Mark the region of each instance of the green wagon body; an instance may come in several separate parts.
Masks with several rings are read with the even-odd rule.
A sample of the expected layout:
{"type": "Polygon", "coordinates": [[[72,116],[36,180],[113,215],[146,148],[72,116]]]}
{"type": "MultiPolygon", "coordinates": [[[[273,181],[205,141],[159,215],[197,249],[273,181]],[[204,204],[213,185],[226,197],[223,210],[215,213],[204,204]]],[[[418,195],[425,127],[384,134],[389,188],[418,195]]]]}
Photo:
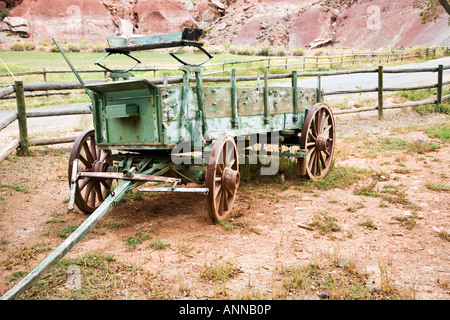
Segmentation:
{"type": "Polygon", "coordinates": [[[263,87],[237,87],[234,93],[231,86],[211,87],[202,86],[200,90],[194,86],[155,86],[149,80],[142,79],[89,85],[85,86],[94,92],[93,113],[96,143],[103,149],[147,150],[172,149],[177,143],[190,141],[192,146],[204,145],[224,134],[240,136],[296,129],[301,129],[307,112],[316,101],[316,89],[300,88],[296,90],[297,110],[298,115],[296,121],[294,117],[294,87],[268,87],[266,98],[263,87]],[[199,100],[203,102],[207,132],[204,132],[204,125],[199,100]],[[233,117],[232,94],[235,94],[237,115],[233,117]],[[265,99],[267,99],[267,121],[265,121],[265,99]],[[234,126],[233,118],[237,118],[237,122],[234,126]],[[186,93],[186,103],[182,103],[186,93]],[[198,96],[200,91],[201,100],[198,96]]]}

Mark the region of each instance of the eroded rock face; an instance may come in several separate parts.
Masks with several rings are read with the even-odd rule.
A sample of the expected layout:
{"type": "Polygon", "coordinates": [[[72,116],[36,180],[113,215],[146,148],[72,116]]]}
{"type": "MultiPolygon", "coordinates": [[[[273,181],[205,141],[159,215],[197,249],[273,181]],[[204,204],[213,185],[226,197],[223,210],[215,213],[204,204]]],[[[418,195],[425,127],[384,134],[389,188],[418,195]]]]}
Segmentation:
{"type": "Polygon", "coordinates": [[[69,42],[78,42],[84,39],[91,41],[105,41],[106,36],[113,33],[114,29],[109,12],[99,1],[81,0],[61,1],[57,0],[24,0],[21,4],[10,11],[9,17],[21,17],[28,21],[30,29],[30,36],[34,41],[47,40],[53,37],[59,40],[65,40],[69,42]]]}
{"type": "Polygon", "coordinates": [[[144,35],[158,34],[182,31],[184,27],[197,27],[196,23],[185,6],[183,2],[176,0],[167,1],[161,0],[139,0],[133,9],[134,13],[137,18],[137,26],[135,29],[135,34],[146,34],[144,35]]]}
{"type": "MultiPolygon", "coordinates": [[[[15,27],[22,36],[29,34],[31,40],[48,40],[52,37],[72,42],[77,42],[84,39],[91,41],[105,41],[106,37],[112,35],[145,35],[178,32],[185,27],[197,27],[209,31],[203,40],[210,45],[232,44],[242,46],[283,46],[293,48],[335,44],[342,47],[355,47],[376,48],[391,46],[446,45],[450,44],[450,29],[447,23],[447,16],[443,16],[437,23],[421,24],[420,11],[412,7],[413,0],[396,1],[386,0],[195,0],[0,0],[0,4],[12,8],[8,17],[26,19],[27,24],[14,23],[15,27]]],[[[13,28],[8,23],[7,28],[13,28]]]]}
{"type": "Polygon", "coordinates": [[[3,26],[2,30],[10,32],[18,35],[22,37],[29,37],[30,33],[30,30],[28,20],[24,18],[18,17],[6,17],[3,21],[3,26]]]}
{"type": "Polygon", "coordinates": [[[444,41],[446,36],[448,43],[450,27],[444,25],[447,17],[443,17],[436,23],[431,23],[424,26],[421,22],[421,18],[418,10],[413,8],[413,0],[394,1],[376,0],[364,0],[347,8],[337,19],[336,35],[336,39],[339,39],[341,46],[362,46],[368,48],[377,48],[399,46],[410,46],[432,44],[436,45],[444,41]]]}

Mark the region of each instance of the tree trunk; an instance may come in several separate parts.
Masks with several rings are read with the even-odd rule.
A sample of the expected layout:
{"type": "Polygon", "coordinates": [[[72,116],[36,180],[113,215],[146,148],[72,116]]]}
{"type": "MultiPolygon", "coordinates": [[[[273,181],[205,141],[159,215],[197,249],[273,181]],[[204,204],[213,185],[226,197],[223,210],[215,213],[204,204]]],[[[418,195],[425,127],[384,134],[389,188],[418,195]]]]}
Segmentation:
{"type": "Polygon", "coordinates": [[[438,0],[441,5],[443,6],[447,13],[448,14],[450,15],[450,5],[448,1],[446,0],[438,0]]]}

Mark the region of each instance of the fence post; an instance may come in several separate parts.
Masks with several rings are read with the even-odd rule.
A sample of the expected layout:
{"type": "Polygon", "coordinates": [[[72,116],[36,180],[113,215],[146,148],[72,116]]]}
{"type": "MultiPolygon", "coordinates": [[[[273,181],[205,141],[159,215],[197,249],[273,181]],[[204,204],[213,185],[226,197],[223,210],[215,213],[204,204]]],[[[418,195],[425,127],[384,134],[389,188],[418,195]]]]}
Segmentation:
{"type": "Polygon", "coordinates": [[[378,120],[383,120],[383,66],[379,66],[378,69],[378,120]]]}
{"type": "Polygon", "coordinates": [[[321,102],[321,77],[319,74],[317,77],[317,82],[316,97],[316,101],[317,103],[321,102]]]}
{"type": "Polygon", "coordinates": [[[24,156],[29,155],[29,147],[27,131],[27,127],[26,110],[24,93],[23,82],[21,81],[15,81],[16,98],[17,106],[17,113],[19,129],[20,137],[20,144],[18,154],[24,156]]]}
{"type": "Polygon", "coordinates": [[[442,93],[443,75],[443,65],[439,65],[438,68],[438,79],[437,96],[437,104],[441,104],[442,102],[442,93]]]}

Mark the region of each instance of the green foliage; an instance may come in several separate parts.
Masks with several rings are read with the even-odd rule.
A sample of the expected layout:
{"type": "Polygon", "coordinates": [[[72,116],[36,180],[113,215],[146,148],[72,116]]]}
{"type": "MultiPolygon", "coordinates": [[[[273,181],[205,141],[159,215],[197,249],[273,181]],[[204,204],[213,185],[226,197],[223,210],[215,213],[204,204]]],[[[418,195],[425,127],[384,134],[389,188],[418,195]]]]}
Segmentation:
{"type": "Polygon", "coordinates": [[[24,185],[16,185],[6,184],[2,184],[1,187],[4,188],[8,188],[18,192],[22,192],[24,193],[28,192],[28,186],[24,185]]]}
{"type": "Polygon", "coordinates": [[[3,21],[5,17],[6,18],[8,16],[9,12],[9,10],[7,9],[5,9],[1,11],[0,14],[0,21],[3,21]]]}
{"type": "Polygon", "coordinates": [[[431,22],[436,22],[439,17],[443,14],[445,13],[445,11],[443,7],[439,2],[438,0],[414,0],[413,4],[413,8],[420,9],[420,15],[422,18],[422,23],[425,24],[431,22]]]}
{"type": "Polygon", "coordinates": [[[24,46],[25,46],[25,50],[28,51],[32,51],[36,49],[36,44],[35,46],[34,42],[28,41],[30,42],[26,42],[24,46]]]}
{"type": "Polygon", "coordinates": [[[429,128],[425,129],[425,133],[429,136],[433,138],[437,138],[441,140],[446,142],[450,141],[450,126],[440,126],[436,125],[429,128]]]}
{"type": "Polygon", "coordinates": [[[163,242],[160,238],[157,239],[151,243],[150,242],[150,246],[157,250],[161,250],[170,245],[171,244],[163,242]]]}
{"type": "Polygon", "coordinates": [[[24,51],[25,49],[25,45],[22,43],[20,42],[16,42],[18,43],[14,43],[11,47],[11,50],[14,51],[24,51]]]}
{"type": "Polygon", "coordinates": [[[70,236],[77,228],[77,227],[72,225],[68,225],[61,230],[57,232],[57,235],[61,237],[66,238],[70,236]]]}

